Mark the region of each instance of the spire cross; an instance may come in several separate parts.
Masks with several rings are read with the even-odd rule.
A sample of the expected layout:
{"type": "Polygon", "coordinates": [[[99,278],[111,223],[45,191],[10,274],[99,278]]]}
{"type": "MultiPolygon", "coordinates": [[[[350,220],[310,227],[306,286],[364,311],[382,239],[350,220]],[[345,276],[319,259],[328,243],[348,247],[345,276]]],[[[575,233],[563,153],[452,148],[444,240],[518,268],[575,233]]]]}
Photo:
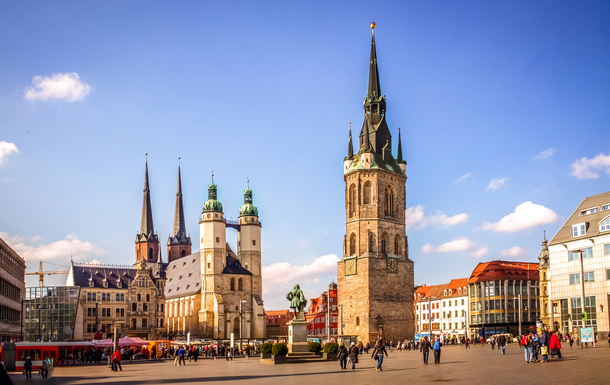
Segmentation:
{"type": "Polygon", "coordinates": [[[147,157],[148,153],[145,153],[145,160],[147,163],[147,157]]]}
{"type": "Polygon", "coordinates": [[[180,161],[181,157],[178,157],[179,165],[180,168],[180,161]]]}
{"type": "Polygon", "coordinates": [[[214,175],[213,170],[211,175],[212,179],[212,185],[214,183],[213,180],[214,175]]]}
{"type": "Polygon", "coordinates": [[[247,187],[249,190],[249,178],[247,178],[247,187]]]}

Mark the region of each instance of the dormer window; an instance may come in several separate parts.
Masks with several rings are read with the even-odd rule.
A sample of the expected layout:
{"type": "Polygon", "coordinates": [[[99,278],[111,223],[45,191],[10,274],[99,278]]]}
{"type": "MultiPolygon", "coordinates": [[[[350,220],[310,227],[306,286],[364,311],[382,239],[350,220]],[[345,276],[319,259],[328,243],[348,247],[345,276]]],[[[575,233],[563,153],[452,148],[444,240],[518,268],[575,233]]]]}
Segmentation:
{"type": "Polygon", "coordinates": [[[462,289],[460,288],[458,288],[458,294],[462,294],[462,289]]]}
{"type": "Polygon", "coordinates": [[[108,283],[105,279],[103,282],[103,287],[106,288],[108,287],[108,283]]]}
{"type": "Polygon", "coordinates": [[[600,223],[600,232],[605,231],[609,231],[610,229],[610,217],[600,223]]]}
{"type": "Polygon", "coordinates": [[[94,284],[93,280],[89,280],[89,286],[92,287],[94,286],[94,284]]]}
{"type": "Polygon", "coordinates": [[[117,288],[122,288],[122,282],[121,281],[117,281],[117,288]]]}
{"type": "Polygon", "coordinates": [[[585,223],[581,223],[572,226],[573,237],[577,237],[581,236],[586,235],[586,225],[585,223]]]}
{"type": "Polygon", "coordinates": [[[448,295],[447,294],[447,290],[444,290],[444,296],[448,295]]]}
{"type": "Polygon", "coordinates": [[[603,205],[602,208],[603,211],[608,210],[610,209],[610,204],[606,205],[603,205]]]}
{"type": "Polygon", "coordinates": [[[585,210],[581,211],[580,214],[582,216],[588,215],[599,212],[599,207],[594,207],[596,208],[592,208],[585,210]]]}

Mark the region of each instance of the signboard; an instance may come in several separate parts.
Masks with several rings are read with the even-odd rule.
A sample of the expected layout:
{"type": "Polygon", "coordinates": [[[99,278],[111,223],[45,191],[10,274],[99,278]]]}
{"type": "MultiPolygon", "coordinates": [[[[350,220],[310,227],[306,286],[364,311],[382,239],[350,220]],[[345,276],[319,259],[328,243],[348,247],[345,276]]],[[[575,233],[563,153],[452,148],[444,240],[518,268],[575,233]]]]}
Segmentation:
{"type": "Polygon", "coordinates": [[[581,342],[584,343],[590,342],[594,342],[593,329],[593,328],[588,327],[590,328],[580,328],[580,334],[581,342]]]}
{"type": "Polygon", "coordinates": [[[308,337],[307,340],[309,342],[318,342],[319,344],[320,340],[319,338],[312,338],[308,337]]]}

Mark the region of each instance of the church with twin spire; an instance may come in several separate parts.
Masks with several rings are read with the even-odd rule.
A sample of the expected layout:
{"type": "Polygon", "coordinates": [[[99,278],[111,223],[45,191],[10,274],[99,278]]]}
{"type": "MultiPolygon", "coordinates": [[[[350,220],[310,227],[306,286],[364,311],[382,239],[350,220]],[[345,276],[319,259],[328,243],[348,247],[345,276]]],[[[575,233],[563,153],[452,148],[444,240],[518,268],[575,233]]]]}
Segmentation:
{"type": "Polygon", "coordinates": [[[148,166],[146,160],[140,229],[135,238],[135,263],[131,265],[117,265],[82,263],[72,263],[66,285],[80,286],[80,304],[75,325],[74,339],[111,338],[116,324],[121,334],[146,339],[186,339],[188,333],[191,338],[226,340],[233,334],[234,338],[264,339],[265,321],[262,297],[261,256],[261,223],[258,216],[258,209],[253,203],[253,191],[248,186],[244,193],[244,203],[239,210],[238,221],[229,221],[224,216],[223,205],[218,199],[218,187],[213,181],[208,187],[208,200],[204,203],[200,220],[200,250],[192,253],[192,241],[186,230],[180,167],[179,167],[173,226],[166,245],[167,262],[163,262],[161,241],[154,227],[148,166]],[[237,254],[232,250],[227,242],[227,227],[237,231],[237,254]]]}

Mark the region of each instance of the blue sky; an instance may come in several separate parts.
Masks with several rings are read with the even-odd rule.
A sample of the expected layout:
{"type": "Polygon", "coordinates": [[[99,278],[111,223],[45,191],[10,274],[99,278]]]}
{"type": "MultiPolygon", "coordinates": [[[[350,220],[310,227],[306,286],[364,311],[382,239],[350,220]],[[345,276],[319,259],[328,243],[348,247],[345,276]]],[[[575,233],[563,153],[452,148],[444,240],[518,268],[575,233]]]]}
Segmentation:
{"type": "MultiPolygon", "coordinates": [[[[606,2],[347,1],[335,2],[169,2],[157,1],[63,2],[4,1],[0,6],[0,234],[33,266],[40,260],[68,266],[71,252],[76,260],[126,264],[135,261],[134,242],[139,225],[143,185],[144,153],[148,153],[155,227],[164,245],[172,227],[178,157],[182,158],[182,176],[188,232],[198,239],[198,220],[213,170],[227,218],[237,217],[248,177],[263,226],[264,295],[267,309],[285,308],[284,292],[295,282],[302,283],[310,297],[318,294],[336,275],[336,256],[340,257],[345,226],[342,162],[346,154],[348,122],[352,121],[356,136],[362,124],[362,97],[366,94],[370,37],[369,23],[375,20],[381,86],[388,102],[388,120],[393,136],[402,128],[403,152],[408,163],[407,197],[410,256],[415,262],[415,284],[436,284],[469,275],[478,262],[496,259],[536,261],[544,229],[551,238],[584,197],[608,191],[610,176],[610,108],[610,5],[606,2]]],[[[47,283],[61,282],[63,277],[49,277],[47,283]]],[[[235,232],[229,231],[230,242],[235,245],[235,232]]]]}

